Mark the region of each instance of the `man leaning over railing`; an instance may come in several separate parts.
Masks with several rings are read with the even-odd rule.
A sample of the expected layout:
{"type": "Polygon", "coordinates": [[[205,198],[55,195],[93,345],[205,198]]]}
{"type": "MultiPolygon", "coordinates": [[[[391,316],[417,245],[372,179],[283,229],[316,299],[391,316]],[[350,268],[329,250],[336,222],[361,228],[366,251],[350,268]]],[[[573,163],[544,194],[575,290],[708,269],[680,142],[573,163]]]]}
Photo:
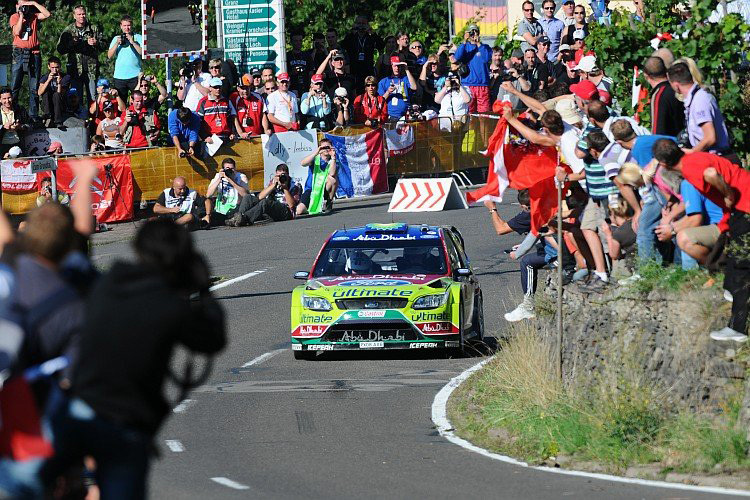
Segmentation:
{"type": "Polygon", "coordinates": [[[179,157],[195,156],[200,153],[199,133],[202,123],[201,117],[194,113],[185,106],[175,109],[171,111],[168,117],[168,127],[172,142],[177,149],[179,157]]]}

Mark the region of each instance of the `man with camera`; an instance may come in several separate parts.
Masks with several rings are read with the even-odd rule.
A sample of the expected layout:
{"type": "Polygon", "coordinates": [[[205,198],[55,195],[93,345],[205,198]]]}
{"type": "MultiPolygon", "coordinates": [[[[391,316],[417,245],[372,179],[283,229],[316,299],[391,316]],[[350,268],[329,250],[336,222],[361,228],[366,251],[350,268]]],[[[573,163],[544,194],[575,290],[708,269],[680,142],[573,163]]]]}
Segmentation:
{"type": "Polygon", "coordinates": [[[327,131],[334,127],[334,123],[333,108],[331,99],[326,93],[323,85],[324,81],[323,74],[312,74],[309,90],[302,95],[300,103],[300,111],[304,118],[306,129],[318,129],[323,131],[327,131]]]}
{"type": "Polygon", "coordinates": [[[179,176],[173,180],[172,187],[164,190],[159,196],[153,208],[153,213],[159,217],[171,220],[180,225],[191,227],[204,227],[208,226],[211,205],[210,200],[204,199],[194,190],[188,188],[185,177],[179,176]]]}
{"type": "Polygon", "coordinates": [[[308,166],[310,170],[305,184],[304,191],[296,208],[296,214],[301,215],[307,213],[313,215],[332,210],[338,184],[336,158],[336,152],[329,139],[325,138],[319,141],[318,149],[300,161],[302,166],[308,166]]]}
{"type": "Polygon", "coordinates": [[[99,78],[96,84],[96,91],[97,95],[95,100],[90,103],[89,108],[89,116],[94,118],[92,126],[96,128],[105,117],[105,112],[104,108],[106,104],[111,105],[114,116],[120,116],[121,112],[127,107],[125,102],[116,90],[111,88],[109,81],[105,78],[99,78]]]}
{"type": "Polygon", "coordinates": [[[355,80],[353,76],[347,72],[345,56],[343,52],[337,49],[333,49],[317,69],[316,74],[325,74],[325,87],[330,98],[334,99],[336,89],[341,88],[346,89],[348,95],[354,95],[355,89],[355,80]]]}
{"type": "Polygon", "coordinates": [[[238,210],[236,214],[225,222],[226,225],[236,227],[250,225],[267,218],[275,222],[290,220],[294,217],[296,204],[300,201],[301,186],[292,179],[289,174],[289,167],[285,164],[278,164],[276,169],[268,184],[257,196],[250,194],[243,197],[238,210]]]}
{"type": "Polygon", "coordinates": [[[50,120],[49,125],[53,125],[59,127],[63,126],[65,107],[65,96],[70,86],[71,79],[69,75],[64,74],[61,69],[61,62],[59,58],[53,56],[48,59],[48,65],[49,73],[45,75],[41,78],[37,93],[41,101],[42,116],[43,120],[50,120]]]}
{"type": "Polygon", "coordinates": [[[0,131],[0,158],[4,157],[7,152],[14,146],[21,146],[21,137],[31,130],[30,119],[26,110],[15,104],[12,95],[12,91],[7,87],[0,90],[0,116],[2,120],[0,131]]]}
{"type": "Polygon", "coordinates": [[[68,54],[67,72],[76,83],[76,87],[81,97],[85,96],[87,103],[94,100],[100,66],[99,55],[102,51],[106,50],[107,46],[100,29],[88,22],[85,8],[80,5],[74,8],[74,17],[75,21],[63,30],[58,41],[57,50],[60,54],[68,54]]]}
{"type": "Polygon", "coordinates": [[[225,158],[221,167],[221,171],[217,173],[209,184],[207,190],[206,197],[211,198],[215,193],[216,197],[210,216],[211,225],[223,225],[237,213],[242,198],[248,195],[248,180],[246,175],[240,172],[236,171],[236,163],[234,159],[230,158],[225,158]]]}
{"type": "Polygon", "coordinates": [[[132,27],[133,22],[130,16],[126,15],[121,18],[120,24],[121,34],[113,37],[107,54],[109,59],[111,59],[116,56],[115,62],[114,79],[114,87],[122,98],[127,102],[129,92],[136,90],[139,76],[141,72],[141,64],[143,51],[142,46],[143,43],[141,34],[134,34],[132,27]]]}
{"type": "Polygon", "coordinates": [[[10,16],[13,36],[12,90],[13,98],[17,101],[23,82],[24,75],[28,73],[29,81],[29,116],[34,120],[38,120],[38,111],[37,88],[41,73],[41,56],[38,33],[40,22],[50,17],[50,12],[42,5],[36,1],[18,0],[16,6],[16,12],[10,16]]]}
{"type": "Polygon", "coordinates": [[[272,134],[272,129],[266,115],[266,108],[262,97],[254,91],[253,78],[248,75],[244,75],[237,87],[237,92],[230,95],[230,101],[236,110],[239,127],[237,131],[240,138],[245,139],[263,134],[272,134]]]}
{"type": "Polygon", "coordinates": [[[481,41],[479,27],[475,24],[471,24],[464,35],[464,43],[459,45],[454,55],[456,60],[467,65],[470,74],[464,78],[463,84],[467,86],[473,98],[470,107],[470,112],[486,113],[490,111],[489,80],[490,82],[489,67],[492,57],[492,48],[481,41]]]}
{"type": "Polygon", "coordinates": [[[120,132],[123,137],[123,142],[127,148],[139,148],[150,147],[155,145],[161,126],[159,119],[155,111],[144,106],[144,96],[139,90],[135,90],[132,96],[132,104],[122,113],[121,118],[120,132]]]}
{"type": "Polygon", "coordinates": [[[391,56],[391,62],[392,76],[384,78],[378,83],[378,93],[384,98],[387,103],[389,119],[395,121],[404,116],[408,110],[412,94],[417,90],[417,84],[415,79],[409,69],[406,62],[403,62],[399,56],[391,56]]]}
{"type": "Polygon", "coordinates": [[[374,128],[381,126],[384,122],[388,120],[388,109],[385,99],[376,93],[377,83],[374,76],[369,76],[365,78],[365,93],[356,97],[354,103],[354,123],[361,124],[374,128]]]}
{"type": "Polygon", "coordinates": [[[138,77],[137,89],[143,93],[145,99],[144,102],[144,107],[157,111],[166,99],[168,95],[166,89],[157,79],[154,75],[147,75],[140,73],[138,77]],[[151,91],[152,85],[156,87],[158,91],[158,95],[149,97],[151,91]]]}
{"type": "Polygon", "coordinates": [[[364,15],[358,15],[355,20],[353,30],[347,34],[342,43],[344,49],[348,55],[351,73],[355,79],[355,89],[357,93],[362,92],[364,85],[364,81],[367,76],[374,74],[374,56],[376,50],[382,52],[384,45],[383,39],[372,31],[368,18],[364,15]]]}
{"type": "Polygon", "coordinates": [[[199,134],[203,120],[196,114],[187,107],[183,106],[178,108],[173,109],[168,116],[168,128],[172,143],[175,147],[180,158],[191,157],[196,156],[200,154],[199,142],[200,138],[199,134]]]}
{"type": "Polygon", "coordinates": [[[439,117],[448,117],[452,120],[466,116],[469,112],[470,103],[472,99],[469,89],[461,83],[459,75],[453,72],[448,72],[443,88],[438,91],[435,97],[435,102],[440,105],[439,117]]]}
{"type": "Polygon", "coordinates": [[[190,56],[189,61],[180,71],[180,79],[178,83],[177,98],[182,101],[183,105],[192,111],[196,111],[199,101],[208,94],[208,87],[207,82],[212,78],[210,74],[203,72],[203,62],[200,55],[195,54],[190,56]]]}
{"type": "Polygon", "coordinates": [[[39,195],[36,200],[36,205],[40,206],[46,203],[52,202],[56,202],[64,206],[68,206],[70,203],[70,198],[68,194],[60,190],[57,190],[57,196],[53,196],[52,181],[50,177],[45,177],[41,179],[39,195]]]}

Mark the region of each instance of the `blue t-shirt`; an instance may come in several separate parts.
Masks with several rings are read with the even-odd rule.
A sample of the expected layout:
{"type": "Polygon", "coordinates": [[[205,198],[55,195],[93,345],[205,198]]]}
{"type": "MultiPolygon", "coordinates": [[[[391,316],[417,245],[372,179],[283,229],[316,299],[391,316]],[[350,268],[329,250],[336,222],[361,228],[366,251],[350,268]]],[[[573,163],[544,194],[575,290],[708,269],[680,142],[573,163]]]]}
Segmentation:
{"type": "Polygon", "coordinates": [[[645,168],[653,158],[653,146],[656,141],[662,139],[669,139],[676,142],[676,138],[664,135],[644,135],[640,136],[637,136],[631,151],[631,156],[641,168],[645,168]]]}
{"type": "Polygon", "coordinates": [[[468,86],[488,86],[490,81],[489,72],[489,66],[492,56],[492,50],[490,46],[484,43],[478,46],[472,43],[464,43],[459,45],[454,55],[455,59],[467,65],[469,70],[469,75],[462,79],[462,84],[468,86]]]}
{"type": "Polygon", "coordinates": [[[680,193],[685,204],[685,216],[701,213],[704,217],[703,224],[717,224],[723,218],[723,212],[721,208],[702,194],[691,184],[687,180],[682,180],[680,188],[680,193]]]}
{"type": "Polygon", "coordinates": [[[409,105],[411,91],[408,76],[397,77],[392,76],[381,79],[378,85],[378,92],[382,97],[387,91],[392,82],[396,88],[390,95],[387,100],[388,110],[389,117],[397,119],[405,115],[409,105]]]}
{"type": "MultiPolygon", "coordinates": [[[[114,78],[119,79],[126,79],[137,78],[141,70],[141,57],[130,43],[125,46],[119,46],[116,52],[114,78]]],[[[143,46],[142,35],[136,34],[132,36],[139,45],[143,46]]],[[[117,41],[120,37],[120,34],[112,39],[110,46],[111,48],[117,45],[117,41]]]]}

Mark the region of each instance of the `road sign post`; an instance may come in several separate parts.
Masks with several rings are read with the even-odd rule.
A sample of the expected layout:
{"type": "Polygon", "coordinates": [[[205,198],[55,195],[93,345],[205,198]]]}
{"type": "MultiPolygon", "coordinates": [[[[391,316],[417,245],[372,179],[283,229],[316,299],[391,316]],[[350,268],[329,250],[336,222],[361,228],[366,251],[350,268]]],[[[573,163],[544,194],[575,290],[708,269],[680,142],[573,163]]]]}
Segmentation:
{"type": "Polygon", "coordinates": [[[33,174],[44,172],[49,172],[51,181],[52,195],[53,199],[57,201],[56,177],[57,159],[53,157],[46,157],[41,159],[33,161],[30,165],[33,174]]]}
{"type": "Polygon", "coordinates": [[[225,57],[233,60],[240,68],[242,73],[247,72],[253,67],[272,67],[275,72],[286,71],[286,61],[283,0],[216,0],[221,2],[221,16],[219,36],[220,45],[224,50],[225,57]]]}

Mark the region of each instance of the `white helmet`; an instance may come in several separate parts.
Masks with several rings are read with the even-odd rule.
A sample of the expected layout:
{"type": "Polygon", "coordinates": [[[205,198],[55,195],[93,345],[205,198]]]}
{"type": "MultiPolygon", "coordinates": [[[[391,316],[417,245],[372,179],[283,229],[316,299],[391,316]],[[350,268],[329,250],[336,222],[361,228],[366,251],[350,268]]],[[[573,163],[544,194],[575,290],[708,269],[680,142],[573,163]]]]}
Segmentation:
{"type": "Polygon", "coordinates": [[[371,268],[372,263],[371,258],[366,255],[363,251],[359,250],[354,250],[347,258],[346,265],[346,269],[351,272],[364,273],[369,272],[371,268]]]}

